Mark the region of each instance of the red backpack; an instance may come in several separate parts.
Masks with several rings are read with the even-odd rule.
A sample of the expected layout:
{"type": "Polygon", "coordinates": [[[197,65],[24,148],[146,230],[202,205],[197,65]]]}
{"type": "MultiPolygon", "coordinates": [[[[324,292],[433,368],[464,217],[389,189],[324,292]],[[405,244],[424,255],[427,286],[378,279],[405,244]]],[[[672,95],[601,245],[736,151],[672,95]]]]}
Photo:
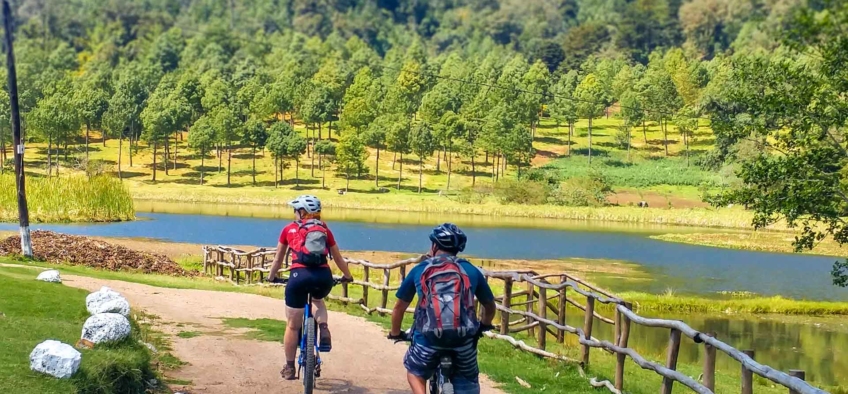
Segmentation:
{"type": "Polygon", "coordinates": [[[327,264],[328,261],[329,249],[327,245],[328,233],[328,228],[322,221],[315,219],[298,221],[298,230],[293,241],[289,246],[292,252],[292,263],[301,264],[308,267],[318,267],[327,264]]]}
{"type": "Polygon", "coordinates": [[[430,260],[420,278],[422,293],[415,317],[415,330],[423,335],[432,345],[440,347],[454,347],[463,345],[476,336],[479,326],[474,307],[474,296],[469,276],[461,264],[465,260],[452,256],[438,256],[430,260]]]}

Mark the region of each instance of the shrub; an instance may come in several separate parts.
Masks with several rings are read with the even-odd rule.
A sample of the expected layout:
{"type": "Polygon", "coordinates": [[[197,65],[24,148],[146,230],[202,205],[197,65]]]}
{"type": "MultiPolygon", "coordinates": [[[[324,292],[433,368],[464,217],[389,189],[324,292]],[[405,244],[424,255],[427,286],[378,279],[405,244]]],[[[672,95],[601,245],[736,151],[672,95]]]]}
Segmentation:
{"type": "Polygon", "coordinates": [[[494,192],[495,197],[502,203],[510,203],[530,205],[541,205],[547,202],[550,189],[547,185],[537,182],[528,180],[524,181],[508,179],[503,179],[495,185],[494,192]]]}
{"type": "Polygon", "coordinates": [[[607,180],[602,173],[596,171],[592,171],[585,177],[571,178],[561,183],[558,188],[554,189],[551,193],[550,198],[550,202],[558,205],[571,206],[599,206],[606,205],[608,195],[612,190],[607,180]]]}

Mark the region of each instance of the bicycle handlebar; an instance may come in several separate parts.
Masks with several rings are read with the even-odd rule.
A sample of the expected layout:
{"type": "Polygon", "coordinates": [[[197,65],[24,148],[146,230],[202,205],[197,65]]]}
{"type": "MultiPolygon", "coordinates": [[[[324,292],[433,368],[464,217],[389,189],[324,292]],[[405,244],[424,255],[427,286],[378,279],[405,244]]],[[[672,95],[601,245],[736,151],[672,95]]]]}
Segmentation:
{"type": "MultiPolygon", "coordinates": [[[[411,342],[413,337],[411,328],[405,331],[401,331],[400,335],[396,336],[388,335],[386,339],[392,340],[396,343],[401,342],[411,342]]],[[[480,338],[484,336],[484,332],[493,330],[495,327],[490,324],[487,325],[481,324],[478,329],[475,337],[480,338]]]]}
{"type": "MultiPolygon", "coordinates": [[[[267,278],[267,281],[274,284],[286,284],[289,280],[289,278],[283,278],[276,277],[272,278],[267,278]]],[[[333,281],[333,286],[335,286],[342,283],[350,283],[354,280],[352,279],[348,280],[344,277],[336,278],[334,276],[333,281]]]]}

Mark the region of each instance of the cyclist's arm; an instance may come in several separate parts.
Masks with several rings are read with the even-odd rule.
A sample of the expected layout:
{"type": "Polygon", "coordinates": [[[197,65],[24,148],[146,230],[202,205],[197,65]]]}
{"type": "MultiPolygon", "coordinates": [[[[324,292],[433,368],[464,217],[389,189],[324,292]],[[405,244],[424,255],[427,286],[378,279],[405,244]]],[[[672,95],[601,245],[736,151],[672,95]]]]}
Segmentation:
{"type": "Polygon", "coordinates": [[[410,273],[402,282],[396,293],[397,300],[392,313],[392,325],[390,334],[394,336],[400,335],[402,323],[407,309],[413,300],[417,291],[414,279],[416,276],[414,267],[410,273]]]}
{"type": "Polygon", "coordinates": [[[481,319],[481,324],[487,325],[491,325],[497,310],[494,300],[494,296],[492,291],[486,280],[485,276],[478,269],[477,271],[478,276],[477,281],[478,285],[475,294],[477,299],[483,308],[481,319]]]}
{"type": "Polygon", "coordinates": [[[346,261],[341,254],[340,249],[339,251],[338,245],[333,245],[330,249],[330,253],[332,254],[333,260],[336,265],[342,272],[345,278],[352,278],[348,265],[346,261]]]}
{"type": "Polygon", "coordinates": [[[275,278],[282,264],[284,258],[286,254],[288,248],[286,244],[278,242],[277,248],[274,260],[271,268],[269,272],[269,278],[275,278]]]}
{"type": "Polygon", "coordinates": [[[410,304],[410,302],[398,299],[393,309],[392,313],[391,324],[392,324],[391,328],[390,335],[395,336],[400,335],[403,321],[406,311],[410,304]]]}

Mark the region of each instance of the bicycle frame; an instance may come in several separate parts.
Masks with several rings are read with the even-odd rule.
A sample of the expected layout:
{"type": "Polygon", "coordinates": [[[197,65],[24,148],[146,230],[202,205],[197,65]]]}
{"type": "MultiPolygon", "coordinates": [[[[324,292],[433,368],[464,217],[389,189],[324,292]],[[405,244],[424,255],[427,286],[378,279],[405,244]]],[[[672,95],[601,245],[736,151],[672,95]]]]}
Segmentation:
{"type": "MultiPolygon", "coordinates": [[[[298,378],[300,378],[301,372],[305,364],[305,360],[308,336],[307,329],[307,322],[310,317],[314,317],[312,310],[312,296],[309,295],[304,309],[303,320],[301,330],[298,359],[298,378]]],[[[316,376],[320,375],[320,364],[321,366],[320,352],[318,344],[318,335],[316,335],[314,347],[316,355],[316,376]]]]}

